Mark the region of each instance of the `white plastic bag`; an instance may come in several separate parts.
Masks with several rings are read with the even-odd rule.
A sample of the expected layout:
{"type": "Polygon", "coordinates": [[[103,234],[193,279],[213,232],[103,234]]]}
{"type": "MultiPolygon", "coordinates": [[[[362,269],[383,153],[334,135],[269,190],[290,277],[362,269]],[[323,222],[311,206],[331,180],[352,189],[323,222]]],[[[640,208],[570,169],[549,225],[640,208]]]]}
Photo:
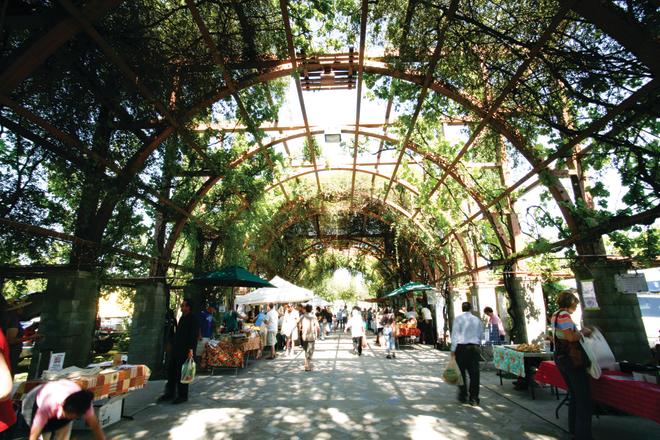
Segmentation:
{"type": "Polygon", "coordinates": [[[591,362],[591,366],[588,370],[589,374],[596,379],[600,377],[602,369],[618,369],[616,360],[605,338],[598,329],[593,329],[590,336],[581,338],[580,342],[591,362]]]}
{"type": "Polygon", "coordinates": [[[181,378],[180,382],[183,384],[188,384],[193,382],[196,372],[196,365],[192,357],[187,359],[187,361],[183,364],[181,372],[181,378]]]}

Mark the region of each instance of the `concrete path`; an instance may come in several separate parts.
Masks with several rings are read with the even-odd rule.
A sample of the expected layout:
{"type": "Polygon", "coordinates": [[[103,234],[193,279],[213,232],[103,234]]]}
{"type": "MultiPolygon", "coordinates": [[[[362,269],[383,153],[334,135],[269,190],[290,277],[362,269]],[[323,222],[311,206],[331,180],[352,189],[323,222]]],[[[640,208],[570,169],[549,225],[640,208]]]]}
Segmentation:
{"type": "MultiPolygon", "coordinates": [[[[502,387],[493,371],[482,371],[481,407],[473,407],[456,402],[456,388],[442,382],[440,376],[449,357],[447,353],[419,345],[398,351],[396,360],[386,360],[384,351],[369,337],[369,346],[360,358],[351,354],[351,338],[341,335],[318,341],[314,357],[315,372],[304,372],[302,355],[299,351],[293,358],[279,357],[275,360],[259,360],[237,376],[227,370],[212,376],[201,376],[191,386],[190,401],[181,405],[153,403],[162,390],[163,382],[150,382],[148,388],[132,393],[127,400],[126,412],[134,415],[134,421],[126,420],[106,428],[108,439],[226,439],[230,438],[309,439],[404,439],[568,439],[566,417],[567,409],[563,407],[559,421],[554,418],[555,398],[548,390],[537,390],[537,399],[532,401],[529,394],[514,391],[510,380],[502,387]]],[[[620,416],[602,416],[594,421],[594,438],[607,440],[660,438],[660,425],[634,417],[620,416]]],[[[75,432],[73,438],[84,440],[92,438],[89,433],[75,432]]]]}

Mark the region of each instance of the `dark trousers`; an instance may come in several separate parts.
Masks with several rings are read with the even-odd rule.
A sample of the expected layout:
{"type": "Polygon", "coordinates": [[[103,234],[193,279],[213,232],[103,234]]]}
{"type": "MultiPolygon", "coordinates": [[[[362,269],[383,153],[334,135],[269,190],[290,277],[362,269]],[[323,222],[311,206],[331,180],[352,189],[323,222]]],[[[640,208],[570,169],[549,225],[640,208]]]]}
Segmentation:
{"type": "Polygon", "coordinates": [[[478,345],[474,344],[458,344],[456,350],[456,361],[462,376],[464,385],[459,386],[459,399],[465,400],[467,396],[467,375],[469,375],[469,396],[470,400],[478,401],[479,395],[479,391],[480,375],[479,368],[480,350],[478,345]]]}
{"type": "Polygon", "coordinates": [[[570,433],[575,435],[575,440],[591,440],[592,436],[591,426],[592,418],[592,402],[590,390],[590,380],[585,368],[573,368],[570,364],[570,360],[566,358],[556,358],[555,361],[558,368],[568,387],[569,399],[569,429],[570,433]]]}
{"type": "Polygon", "coordinates": [[[353,349],[354,353],[356,350],[359,355],[363,354],[362,353],[362,336],[358,337],[354,337],[352,338],[353,342],[353,349]]]}
{"type": "Polygon", "coordinates": [[[188,384],[181,384],[181,371],[183,365],[187,359],[187,353],[182,354],[178,353],[173,353],[168,364],[168,378],[165,390],[165,394],[174,396],[176,391],[177,398],[188,399],[188,384]]]}

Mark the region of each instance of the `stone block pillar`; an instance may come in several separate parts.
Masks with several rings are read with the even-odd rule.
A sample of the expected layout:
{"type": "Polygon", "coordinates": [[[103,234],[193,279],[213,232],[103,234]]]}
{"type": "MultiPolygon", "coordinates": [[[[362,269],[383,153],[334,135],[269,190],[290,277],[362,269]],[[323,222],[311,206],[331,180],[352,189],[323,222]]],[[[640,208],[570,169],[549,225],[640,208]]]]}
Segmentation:
{"type": "Polygon", "coordinates": [[[521,321],[519,324],[523,341],[515,341],[515,343],[530,343],[539,342],[544,339],[547,325],[546,318],[546,309],[540,280],[515,277],[513,280],[513,287],[517,305],[514,311],[517,320],[521,321]]]}
{"type": "Polygon", "coordinates": [[[618,361],[627,360],[637,362],[644,362],[652,359],[642,319],[636,294],[625,294],[617,291],[615,285],[615,275],[627,273],[627,269],[619,263],[602,260],[579,264],[573,267],[583,308],[581,280],[593,280],[596,297],[600,310],[583,310],[583,321],[586,326],[594,326],[599,328],[608,342],[615,356],[618,361]]]}
{"type": "Polygon", "coordinates": [[[64,367],[71,366],[86,367],[90,360],[90,355],[94,334],[100,286],[99,273],[80,271],[72,271],[65,273],[52,274],[48,279],[41,318],[39,333],[44,337],[37,340],[30,368],[30,377],[38,377],[43,370],[47,369],[51,352],[65,352],[64,367]]]}
{"type": "Polygon", "coordinates": [[[494,286],[482,285],[475,285],[470,287],[471,301],[473,306],[473,310],[476,315],[482,317],[482,312],[485,307],[491,307],[495,312],[497,309],[497,300],[495,288],[494,286]]]}
{"type": "Polygon", "coordinates": [[[128,355],[128,362],[132,364],[145,364],[155,373],[163,368],[165,320],[167,308],[167,291],[163,282],[139,284],[135,296],[131,330],[131,337],[128,355]]]}

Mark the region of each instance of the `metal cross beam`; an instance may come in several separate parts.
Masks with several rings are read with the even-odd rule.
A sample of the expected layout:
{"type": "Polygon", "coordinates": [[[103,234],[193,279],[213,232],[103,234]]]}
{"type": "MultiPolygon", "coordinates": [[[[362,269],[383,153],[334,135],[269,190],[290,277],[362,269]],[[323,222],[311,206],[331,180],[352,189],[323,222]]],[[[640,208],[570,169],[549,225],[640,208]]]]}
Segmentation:
{"type": "MultiPolygon", "coordinates": [[[[496,204],[514,191],[529,179],[548,167],[552,162],[570,153],[571,149],[587,138],[595,134],[607,126],[616,117],[639,102],[645,99],[657,99],[657,93],[660,86],[660,80],[656,78],[650,81],[612,109],[602,117],[592,123],[538,164],[524,176],[504,191],[476,213],[452,230],[446,237],[450,237],[452,232],[461,230],[466,225],[483,212],[496,204]]],[[[626,126],[620,125],[612,128],[607,134],[607,136],[614,136],[627,128],[626,126]]],[[[446,243],[447,239],[444,239],[442,244],[446,243]]]]}
{"type": "MultiPolygon", "coordinates": [[[[291,61],[294,79],[296,86],[299,102],[307,136],[308,145],[312,162],[316,169],[316,152],[314,151],[313,144],[314,140],[311,134],[306,110],[302,90],[298,69],[296,53],[294,45],[288,10],[288,0],[280,0],[280,6],[282,13],[282,17],[284,24],[289,55],[291,61]]],[[[317,187],[319,194],[322,190],[319,175],[315,173],[316,179],[317,187]]]]}
{"type": "MultiPolygon", "coordinates": [[[[361,100],[363,79],[364,57],[366,42],[366,30],[368,14],[368,0],[362,0],[360,31],[360,40],[358,66],[358,75],[357,94],[356,111],[355,126],[360,127],[361,100]]],[[[353,168],[350,198],[351,202],[351,211],[353,207],[353,197],[355,189],[356,172],[355,170],[357,162],[358,150],[358,145],[359,135],[357,131],[356,132],[354,140],[353,159],[353,168]]]]}
{"type": "MultiPolygon", "coordinates": [[[[464,155],[480,136],[482,131],[488,124],[502,104],[506,98],[514,89],[523,76],[527,71],[531,64],[538,56],[541,50],[570,10],[566,7],[562,7],[553,18],[550,24],[534,45],[525,61],[519,66],[514,75],[509,81],[500,94],[493,102],[486,114],[479,124],[472,133],[470,137],[453,160],[450,166],[454,168],[464,155]]],[[[447,176],[446,172],[441,175],[428,197],[433,195],[442,184],[447,176]]],[[[419,212],[419,208],[415,211],[415,216],[419,212]]]]}
{"type": "Polygon", "coordinates": [[[435,68],[439,60],[445,40],[445,35],[454,14],[458,6],[458,0],[452,0],[448,11],[445,15],[445,19],[442,26],[438,32],[438,40],[433,54],[431,58],[414,113],[411,119],[410,125],[404,138],[401,145],[401,151],[398,157],[397,162],[392,174],[392,178],[389,182],[385,193],[382,199],[386,200],[392,187],[393,180],[396,175],[402,159],[404,155],[409,141],[412,135],[418,117],[420,113],[430,85],[433,79],[435,68]]]}
{"type": "MultiPolygon", "coordinates": [[[[199,29],[203,39],[212,56],[213,60],[220,69],[226,85],[232,92],[232,96],[238,106],[241,116],[247,125],[247,129],[254,135],[259,145],[261,145],[261,141],[257,139],[256,126],[236,90],[236,84],[225,65],[222,55],[212,38],[209,31],[200,14],[193,0],[186,0],[186,3],[199,29]]],[[[264,149],[264,154],[270,166],[276,168],[267,149],[264,149]]],[[[282,184],[281,190],[288,201],[289,196],[282,184]]]]}

